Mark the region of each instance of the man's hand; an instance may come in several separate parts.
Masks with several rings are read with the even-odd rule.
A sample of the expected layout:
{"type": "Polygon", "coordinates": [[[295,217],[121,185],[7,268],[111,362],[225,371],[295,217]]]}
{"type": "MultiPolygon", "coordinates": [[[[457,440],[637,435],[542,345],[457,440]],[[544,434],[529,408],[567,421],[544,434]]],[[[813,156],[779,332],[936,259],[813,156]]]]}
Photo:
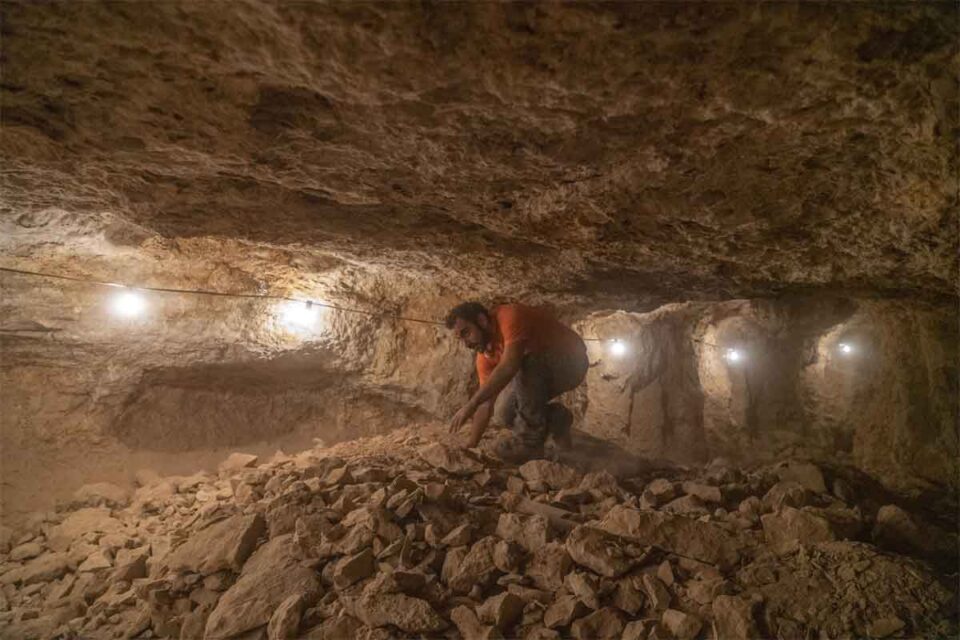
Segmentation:
{"type": "Polygon", "coordinates": [[[481,406],[486,408],[480,413],[479,424],[475,425],[470,442],[477,443],[485,430],[493,407],[493,403],[500,392],[510,381],[519,370],[524,351],[524,341],[516,341],[505,346],[503,354],[499,363],[490,374],[489,378],[483,383],[467,404],[456,413],[451,422],[450,433],[456,433],[477,411],[481,406]]]}
{"type": "Polygon", "coordinates": [[[471,402],[467,402],[454,416],[451,421],[449,432],[451,433],[455,433],[459,431],[468,420],[472,417],[476,410],[476,406],[471,402]]]}

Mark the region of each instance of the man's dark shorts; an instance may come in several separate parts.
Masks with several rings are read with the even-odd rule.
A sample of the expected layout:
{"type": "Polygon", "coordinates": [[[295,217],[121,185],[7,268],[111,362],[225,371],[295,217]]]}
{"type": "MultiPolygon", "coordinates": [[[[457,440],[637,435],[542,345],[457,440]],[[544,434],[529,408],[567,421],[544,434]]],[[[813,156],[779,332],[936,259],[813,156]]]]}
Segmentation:
{"type": "Polygon", "coordinates": [[[585,351],[575,354],[549,351],[524,355],[519,372],[497,398],[495,409],[495,421],[511,429],[519,442],[506,447],[515,450],[518,444],[524,451],[504,451],[507,457],[519,457],[530,458],[542,454],[545,440],[551,434],[556,438],[562,437],[569,432],[572,422],[572,415],[568,409],[558,402],[550,402],[556,397],[579,386],[585,377],[589,364],[585,351]]]}

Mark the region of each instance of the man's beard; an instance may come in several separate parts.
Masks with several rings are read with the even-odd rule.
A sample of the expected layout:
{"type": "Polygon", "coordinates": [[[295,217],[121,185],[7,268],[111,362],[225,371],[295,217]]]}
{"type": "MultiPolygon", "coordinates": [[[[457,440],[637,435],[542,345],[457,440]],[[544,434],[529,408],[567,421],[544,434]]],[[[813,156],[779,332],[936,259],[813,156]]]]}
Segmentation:
{"type": "Polygon", "coordinates": [[[471,348],[478,353],[484,353],[492,343],[492,332],[485,328],[477,326],[481,334],[481,338],[480,342],[471,348]]]}

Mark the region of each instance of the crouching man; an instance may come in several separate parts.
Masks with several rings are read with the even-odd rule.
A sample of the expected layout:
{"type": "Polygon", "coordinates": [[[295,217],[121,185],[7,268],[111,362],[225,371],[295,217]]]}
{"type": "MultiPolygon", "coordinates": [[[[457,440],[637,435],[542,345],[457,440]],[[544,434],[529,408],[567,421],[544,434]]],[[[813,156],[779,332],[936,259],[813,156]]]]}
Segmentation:
{"type": "Polygon", "coordinates": [[[496,421],[510,428],[514,435],[497,445],[497,455],[512,462],[542,457],[546,438],[551,434],[560,450],[570,448],[572,415],[561,403],[550,401],[562,393],[576,388],[584,379],[589,365],[585,345],[577,334],[543,310],[520,304],[506,304],[487,309],[477,302],[466,302],[455,307],[448,314],[445,324],[466,346],[476,352],[476,365],[480,386],[469,402],[456,413],[450,425],[451,432],[458,432],[472,417],[472,424],[467,442],[468,447],[477,446],[493,415],[496,421]]]}

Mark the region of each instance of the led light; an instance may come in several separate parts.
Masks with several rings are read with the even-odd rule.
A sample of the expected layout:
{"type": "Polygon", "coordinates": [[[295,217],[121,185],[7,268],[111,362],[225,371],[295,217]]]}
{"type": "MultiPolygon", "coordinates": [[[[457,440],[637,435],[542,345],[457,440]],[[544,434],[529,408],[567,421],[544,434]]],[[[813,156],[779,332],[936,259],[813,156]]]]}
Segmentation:
{"type": "Polygon", "coordinates": [[[853,349],[852,345],[845,343],[839,343],[838,347],[841,353],[848,355],[852,353],[853,349]]]}
{"type": "Polygon", "coordinates": [[[123,318],[133,318],[142,315],[146,309],[147,305],[145,297],[141,293],[131,290],[124,290],[117,293],[112,297],[110,307],[114,315],[123,318]]]}
{"type": "Polygon", "coordinates": [[[610,346],[610,351],[612,355],[616,357],[620,357],[626,354],[628,350],[627,344],[619,340],[614,340],[610,346]]]}
{"type": "Polygon", "coordinates": [[[284,328],[295,333],[308,333],[315,329],[319,315],[319,307],[309,302],[287,301],[280,306],[279,315],[280,321],[284,328]]]}
{"type": "Polygon", "coordinates": [[[744,358],[742,352],[736,349],[731,348],[727,349],[724,357],[728,362],[735,363],[740,361],[744,358]]]}

